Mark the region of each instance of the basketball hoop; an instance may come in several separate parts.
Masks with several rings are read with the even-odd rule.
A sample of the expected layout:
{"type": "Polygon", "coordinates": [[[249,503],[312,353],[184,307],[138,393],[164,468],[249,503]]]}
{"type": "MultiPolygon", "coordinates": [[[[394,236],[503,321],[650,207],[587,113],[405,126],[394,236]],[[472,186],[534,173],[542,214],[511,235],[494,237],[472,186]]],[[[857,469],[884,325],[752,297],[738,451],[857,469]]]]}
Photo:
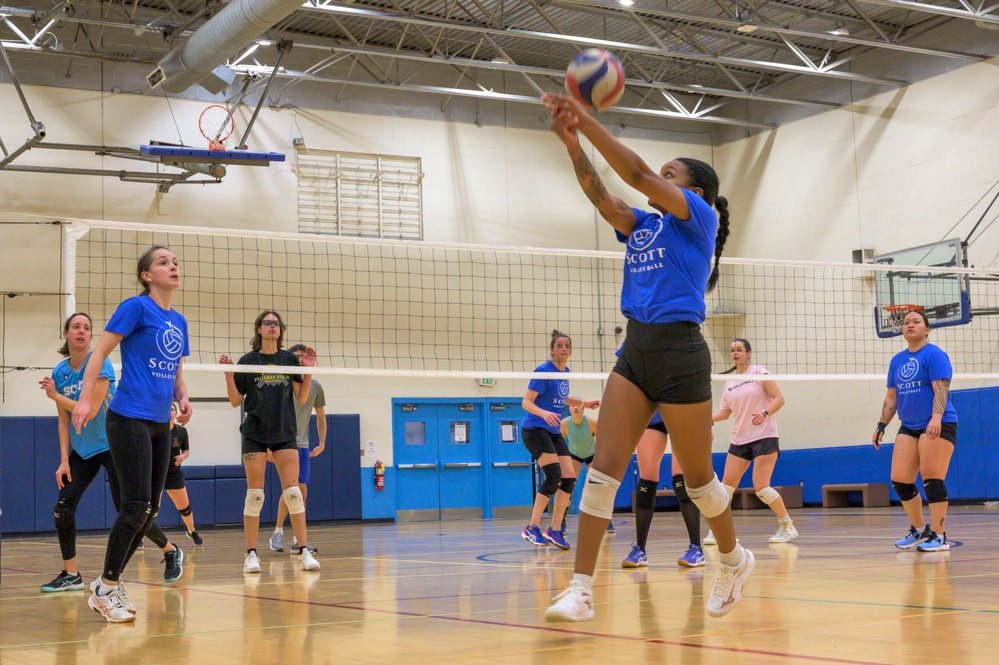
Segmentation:
{"type": "Polygon", "coordinates": [[[208,140],[210,150],[217,151],[225,150],[225,143],[231,136],[234,130],[234,120],[228,109],[224,105],[213,104],[204,109],[199,118],[198,124],[202,136],[208,140]]]}
{"type": "Polygon", "coordinates": [[[892,304],[890,305],[884,305],[882,309],[887,314],[886,321],[890,323],[892,334],[901,334],[905,316],[911,311],[923,312],[923,307],[915,304],[892,304]]]}

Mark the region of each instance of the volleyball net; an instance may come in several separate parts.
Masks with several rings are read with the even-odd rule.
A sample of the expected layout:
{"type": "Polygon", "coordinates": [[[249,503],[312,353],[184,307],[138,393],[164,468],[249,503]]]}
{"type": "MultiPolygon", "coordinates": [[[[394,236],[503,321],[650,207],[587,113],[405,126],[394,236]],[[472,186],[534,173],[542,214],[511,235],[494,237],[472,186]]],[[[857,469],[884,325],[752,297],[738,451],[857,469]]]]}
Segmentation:
{"type": "MultiPolygon", "coordinates": [[[[88,311],[97,334],[122,300],[137,293],[136,258],[151,245],[169,246],[181,262],[182,284],[172,303],[189,321],[192,354],[187,367],[208,369],[224,353],[237,357],[249,348],[254,320],[262,310],[276,309],[288,325],[284,344],[303,343],[316,348],[323,373],[427,376],[526,377],[546,357],[551,332],[557,329],[572,336],[571,371],[579,378],[603,378],[611,370],[627,324],[618,306],[625,258],[622,253],[444,244],[74,220],[66,224],[62,247],[66,311],[88,311]]],[[[712,351],[716,375],[731,367],[728,350],[733,338],[747,338],[754,348],[753,362],[765,364],[774,375],[790,378],[883,378],[891,356],[905,346],[900,338],[881,339],[876,333],[876,274],[899,266],[794,262],[724,258],[718,287],[707,296],[707,319],[702,329],[712,351]]],[[[956,374],[985,379],[999,378],[999,317],[975,315],[968,324],[936,329],[929,338],[948,352],[956,374]]],[[[968,276],[974,302],[999,304],[999,270],[907,268],[929,290],[941,277],[968,276]]],[[[915,306],[921,304],[919,291],[906,294],[915,306]]]]}

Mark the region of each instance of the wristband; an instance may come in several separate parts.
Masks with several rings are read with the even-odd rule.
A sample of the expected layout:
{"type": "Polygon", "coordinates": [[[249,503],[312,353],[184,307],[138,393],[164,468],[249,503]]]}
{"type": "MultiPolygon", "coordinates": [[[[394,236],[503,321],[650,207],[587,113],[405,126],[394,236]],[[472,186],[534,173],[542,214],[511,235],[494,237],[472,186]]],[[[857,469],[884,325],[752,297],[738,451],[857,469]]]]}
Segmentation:
{"type": "Polygon", "coordinates": [[[763,409],[762,414],[764,417],[765,418],[769,416],[770,415],[768,411],[763,409]]]}
{"type": "Polygon", "coordinates": [[[877,425],[877,429],[880,433],[884,433],[886,429],[886,424],[882,422],[878,422],[877,425]]]}

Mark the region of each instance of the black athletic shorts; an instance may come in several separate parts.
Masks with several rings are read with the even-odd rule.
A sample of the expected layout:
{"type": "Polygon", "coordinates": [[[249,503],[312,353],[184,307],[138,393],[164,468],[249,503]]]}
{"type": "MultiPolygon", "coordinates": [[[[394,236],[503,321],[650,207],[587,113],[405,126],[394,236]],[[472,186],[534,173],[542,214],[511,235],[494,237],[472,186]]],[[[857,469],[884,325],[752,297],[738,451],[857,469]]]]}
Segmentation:
{"type": "Polygon", "coordinates": [[[734,444],[730,445],[728,453],[745,460],[750,461],[758,457],[776,452],[779,458],[779,439],[775,437],[761,439],[745,444],[738,445],[734,444]]]}
{"type": "Polygon", "coordinates": [[[677,322],[661,324],[646,324],[629,318],[626,338],[617,362],[613,370],[638,387],[652,402],[670,404],[697,404],[711,400],[711,355],[698,324],[691,322],[677,322]]]}
{"type": "Polygon", "coordinates": [[[668,436],[668,431],[666,427],[664,422],[656,422],[658,423],[648,425],[646,429],[657,431],[663,434],[668,436]]]}
{"type": "Polygon", "coordinates": [[[277,443],[261,443],[242,436],[241,454],[256,453],[266,453],[269,449],[270,451],[289,450],[298,450],[296,438],[289,441],[277,443]]]}
{"type": "MultiPolygon", "coordinates": [[[[941,423],[941,432],[938,438],[942,438],[956,445],[957,427],[958,423],[954,422],[941,423]]],[[[918,440],[922,434],[926,432],[925,428],[918,430],[913,430],[903,425],[898,429],[898,434],[909,436],[918,440]]]]}
{"type": "Polygon", "coordinates": [[[585,458],[581,458],[570,452],[570,455],[572,459],[581,463],[581,464],[585,464],[590,465],[593,459],[593,455],[585,458]]]}
{"type": "Polygon", "coordinates": [[[556,454],[560,456],[571,456],[569,449],[561,433],[553,433],[543,427],[528,427],[521,430],[523,443],[532,456],[532,460],[536,460],[544,453],[556,454]]]}
{"type": "Polygon", "coordinates": [[[177,490],[185,488],[185,478],[181,467],[171,462],[167,475],[164,489],[169,490],[177,490]]]}

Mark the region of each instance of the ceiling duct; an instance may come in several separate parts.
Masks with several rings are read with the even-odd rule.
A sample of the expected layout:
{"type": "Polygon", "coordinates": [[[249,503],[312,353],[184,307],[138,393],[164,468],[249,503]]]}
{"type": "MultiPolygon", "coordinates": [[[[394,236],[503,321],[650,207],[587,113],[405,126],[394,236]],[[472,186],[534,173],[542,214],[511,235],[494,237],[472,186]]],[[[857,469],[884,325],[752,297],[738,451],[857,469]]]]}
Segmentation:
{"type": "Polygon", "coordinates": [[[146,77],[152,88],[162,85],[168,92],[181,93],[197,83],[213,94],[218,94],[225,90],[235,77],[234,73],[222,65],[225,61],[302,5],[302,0],[236,0],[195,31],[187,42],[176,47],[159,61],[157,68],[146,77]]]}

